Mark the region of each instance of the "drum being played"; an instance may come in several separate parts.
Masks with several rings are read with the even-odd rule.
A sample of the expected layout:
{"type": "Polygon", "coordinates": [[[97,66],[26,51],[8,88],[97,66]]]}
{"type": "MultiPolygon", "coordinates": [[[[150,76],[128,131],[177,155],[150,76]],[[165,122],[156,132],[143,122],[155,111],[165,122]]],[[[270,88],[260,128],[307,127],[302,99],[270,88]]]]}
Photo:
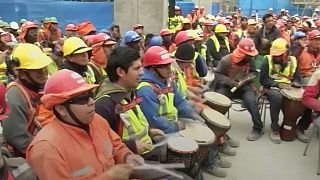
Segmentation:
{"type": "Polygon", "coordinates": [[[284,117],[282,124],[280,128],[280,136],[282,140],[287,141],[291,141],[295,140],[296,136],[296,127],[297,119],[301,116],[302,116],[305,110],[305,106],[303,105],[301,101],[304,90],[301,88],[292,88],[291,90],[283,89],[280,90],[280,91],[284,98],[283,97],[282,106],[282,110],[284,117]]]}
{"type": "Polygon", "coordinates": [[[199,123],[185,123],[186,128],[184,130],[180,131],[179,132],[180,135],[189,139],[191,139],[197,142],[199,146],[199,149],[197,154],[199,162],[200,163],[205,159],[209,151],[210,145],[212,145],[215,141],[216,138],[214,133],[207,127],[199,123]]]}
{"type": "Polygon", "coordinates": [[[196,157],[199,147],[197,143],[194,140],[183,137],[169,137],[167,141],[167,162],[170,163],[184,163],[185,165],[185,169],[186,171],[191,170],[194,164],[197,160],[196,157]]]}
{"type": "Polygon", "coordinates": [[[205,103],[207,105],[213,109],[223,114],[223,115],[226,114],[231,106],[231,100],[227,97],[219,93],[213,92],[205,92],[203,95],[204,99],[206,100],[205,103]]]}
{"type": "Polygon", "coordinates": [[[231,127],[231,124],[228,118],[224,115],[217,111],[210,108],[207,108],[202,111],[201,110],[201,115],[206,121],[206,123],[208,126],[214,133],[216,137],[216,139],[218,139],[224,135],[231,127]]]}

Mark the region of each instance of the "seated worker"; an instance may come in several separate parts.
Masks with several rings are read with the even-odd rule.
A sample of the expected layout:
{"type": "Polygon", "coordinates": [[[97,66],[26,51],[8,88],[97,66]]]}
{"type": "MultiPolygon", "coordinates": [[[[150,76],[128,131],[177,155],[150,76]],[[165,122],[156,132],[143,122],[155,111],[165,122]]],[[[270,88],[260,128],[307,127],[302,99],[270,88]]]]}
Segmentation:
{"type": "Polygon", "coordinates": [[[6,95],[11,111],[7,121],[2,122],[3,134],[6,143],[12,147],[16,156],[24,157],[26,150],[33,138],[41,127],[39,127],[45,125],[47,120],[42,118],[42,114],[40,110],[40,99],[43,89],[43,88],[48,76],[47,67],[52,61],[45,53],[43,53],[39,47],[33,44],[25,43],[20,43],[15,48],[12,54],[11,60],[17,75],[17,79],[7,85],[7,90],[6,95]]]}
{"type": "Polygon", "coordinates": [[[46,108],[53,111],[55,115],[52,121],[41,130],[33,140],[27,151],[27,160],[40,180],[75,179],[90,179],[94,180],[111,179],[129,179],[129,177],[134,165],[144,164],[144,160],[139,156],[134,154],[121,142],[121,138],[111,129],[105,119],[95,113],[94,101],[92,95],[92,91],[99,85],[94,85],[86,83],[83,77],[75,72],[65,69],[53,74],[46,84],[44,90],[44,94],[41,100],[46,108]]]}
{"type": "MultiPolygon", "coordinates": [[[[1,134],[0,135],[0,179],[3,180],[22,180],[26,179],[31,180],[36,180],[37,178],[35,174],[32,171],[30,167],[27,163],[26,160],[20,157],[16,158],[11,158],[8,149],[5,147],[4,140],[1,134]],[[20,167],[21,171],[18,170],[20,167]]],[[[8,118],[8,114],[10,113],[10,109],[6,102],[5,97],[6,87],[2,84],[0,82],[0,122],[8,118]]]]}
{"type": "Polygon", "coordinates": [[[236,98],[240,98],[244,103],[251,115],[253,124],[254,124],[253,129],[250,134],[247,138],[250,141],[254,141],[259,139],[263,134],[263,130],[262,132],[263,125],[261,121],[261,117],[258,106],[256,100],[256,94],[254,89],[250,84],[256,73],[255,67],[253,62],[255,57],[258,53],[252,40],[248,38],[241,39],[234,52],[222,58],[222,59],[219,63],[215,72],[215,78],[211,86],[213,90],[226,96],[231,99],[236,98]]]}
{"type": "Polygon", "coordinates": [[[264,88],[263,92],[266,94],[267,98],[270,103],[270,108],[271,126],[270,137],[271,141],[277,144],[281,143],[279,132],[280,127],[278,123],[279,119],[279,115],[282,105],[282,95],[279,91],[279,89],[291,89],[291,86],[300,87],[300,75],[295,56],[289,56],[288,51],[289,46],[286,40],[282,38],[277,38],[272,44],[270,51],[270,55],[266,55],[263,62],[261,67],[260,78],[260,82],[264,88]]]}
{"type": "Polygon", "coordinates": [[[117,47],[111,55],[106,68],[109,78],[104,80],[101,85],[96,91],[95,100],[95,108],[96,112],[108,121],[111,128],[121,136],[124,143],[135,153],[141,154],[146,159],[151,159],[156,156],[154,160],[160,160],[156,151],[154,151],[153,143],[151,138],[164,135],[162,131],[158,129],[149,129],[149,125],[144,115],[141,110],[139,105],[141,98],[136,98],[133,89],[134,91],[139,83],[142,72],[142,66],[140,56],[138,51],[134,49],[126,47],[117,47]],[[122,118],[124,118],[132,125],[127,127],[122,118]]]}
{"type": "MultiPolygon", "coordinates": [[[[188,118],[194,120],[194,122],[204,122],[203,118],[196,112],[181,95],[173,80],[171,79],[172,73],[171,63],[176,59],[171,58],[169,53],[163,48],[158,46],[154,46],[149,48],[144,55],[143,64],[143,73],[141,77],[141,81],[137,88],[137,96],[142,98],[142,102],[140,104],[141,109],[147,120],[151,128],[161,129],[165,134],[176,132],[185,129],[185,124],[178,118],[188,118]]],[[[226,172],[219,168],[217,162],[218,162],[216,154],[213,153],[214,157],[207,160],[205,169],[210,173],[216,176],[222,177],[226,177],[226,172]]]]}
{"type": "Polygon", "coordinates": [[[67,39],[66,39],[63,45],[63,55],[65,58],[61,66],[61,69],[68,69],[78,73],[79,74],[83,77],[84,77],[86,81],[90,84],[92,84],[96,83],[94,72],[90,66],[89,65],[89,59],[88,52],[92,50],[92,48],[88,47],[83,40],[77,37],[71,37],[67,39]]]}

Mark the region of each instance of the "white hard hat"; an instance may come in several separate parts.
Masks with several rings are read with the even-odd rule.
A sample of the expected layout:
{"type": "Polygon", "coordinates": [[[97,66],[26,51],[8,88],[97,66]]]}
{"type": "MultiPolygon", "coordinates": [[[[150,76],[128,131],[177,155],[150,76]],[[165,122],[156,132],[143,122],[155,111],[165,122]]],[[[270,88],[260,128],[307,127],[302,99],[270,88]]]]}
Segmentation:
{"type": "Polygon", "coordinates": [[[269,8],[269,11],[273,11],[273,8],[269,8]]]}
{"type": "Polygon", "coordinates": [[[284,12],[285,12],[285,9],[283,8],[279,11],[284,12]]]}
{"type": "Polygon", "coordinates": [[[0,28],[0,35],[4,35],[9,33],[0,28]]]}
{"type": "Polygon", "coordinates": [[[14,22],[10,22],[10,27],[15,30],[18,30],[19,28],[19,27],[18,23],[13,21],[14,22]]]}
{"type": "Polygon", "coordinates": [[[289,13],[289,10],[285,10],[285,12],[289,13]]]}
{"type": "Polygon", "coordinates": [[[320,11],[320,9],[318,8],[316,8],[315,11],[320,11]]]}
{"type": "Polygon", "coordinates": [[[195,9],[199,9],[199,5],[198,7],[196,4],[195,9]]]}

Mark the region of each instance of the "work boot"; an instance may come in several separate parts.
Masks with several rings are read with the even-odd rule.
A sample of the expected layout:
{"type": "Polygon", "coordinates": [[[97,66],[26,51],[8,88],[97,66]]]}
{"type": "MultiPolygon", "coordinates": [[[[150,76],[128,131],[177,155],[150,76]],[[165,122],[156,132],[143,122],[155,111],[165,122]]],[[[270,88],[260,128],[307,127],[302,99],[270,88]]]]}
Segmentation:
{"type": "Polygon", "coordinates": [[[310,137],[306,136],[304,133],[304,131],[302,131],[299,129],[296,130],[297,139],[304,143],[307,143],[310,137]]]}
{"type": "Polygon", "coordinates": [[[214,167],[204,168],[204,171],[214,176],[223,178],[227,176],[227,172],[221,168],[217,166],[214,167]]]}
{"type": "Polygon", "coordinates": [[[236,154],[236,150],[235,150],[226,144],[225,144],[221,147],[220,151],[222,155],[229,156],[235,156],[236,154]]]}
{"type": "Polygon", "coordinates": [[[281,139],[279,133],[279,131],[270,130],[270,134],[268,135],[270,135],[270,139],[273,143],[278,144],[282,143],[281,142],[281,139]]]}
{"type": "Polygon", "coordinates": [[[224,136],[224,139],[228,146],[229,145],[231,147],[235,148],[240,146],[240,142],[239,141],[232,138],[227,134],[224,136]]]}
{"type": "Polygon", "coordinates": [[[257,140],[264,134],[262,130],[252,130],[248,137],[247,136],[247,140],[252,141],[256,141],[257,140]]]}
{"type": "Polygon", "coordinates": [[[225,158],[227,157],[220,156],[218,160],[218,166],[222,168],[228,168],[232,167],[232,164],[229,159],[225,158]]]}

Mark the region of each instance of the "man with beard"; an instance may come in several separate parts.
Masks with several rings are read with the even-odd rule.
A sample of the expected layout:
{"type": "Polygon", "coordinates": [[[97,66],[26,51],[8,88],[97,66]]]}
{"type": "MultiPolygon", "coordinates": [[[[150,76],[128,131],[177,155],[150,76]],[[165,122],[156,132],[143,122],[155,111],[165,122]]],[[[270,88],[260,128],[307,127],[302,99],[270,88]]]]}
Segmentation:
{"type": "Polygon", "coordinates": [[[295,56],[290,56],[288,51],[289,45],[285,39],[279,38],[274,41],[270,51],[270,55],[266,55],[262,64],[261,68],[260,81],[264,88],[264,91],[270,104],[270,114],[272,123],[271,124],[270,138],[273,143],[277,144],[281,143],[279,132],[279,128],[280,128],[278,123],[279,119],[279,115],[282,105],[282,95],[278,89],[291,89],[291,86],[300,87],[300,75],[295,56]]]}
{"type": "Polygon", "coordinates": [[[24,156],[26,150],[37,131],[39,117],[39,108],[41,93],[48,76],[47,67],[52,61],[47,55],[43,53],[39,47],[35,45],[26,43],[22,43],[17,45],[12,54],[12,62],[15,68],[17,77],[16,81],[10,83],[7,87],[7,93],[8,103],[11,109],[11,112],[7,120],[2,123],[3,131],[3,135],[8,145],[12,146],[17,156],[24,156]]]}

